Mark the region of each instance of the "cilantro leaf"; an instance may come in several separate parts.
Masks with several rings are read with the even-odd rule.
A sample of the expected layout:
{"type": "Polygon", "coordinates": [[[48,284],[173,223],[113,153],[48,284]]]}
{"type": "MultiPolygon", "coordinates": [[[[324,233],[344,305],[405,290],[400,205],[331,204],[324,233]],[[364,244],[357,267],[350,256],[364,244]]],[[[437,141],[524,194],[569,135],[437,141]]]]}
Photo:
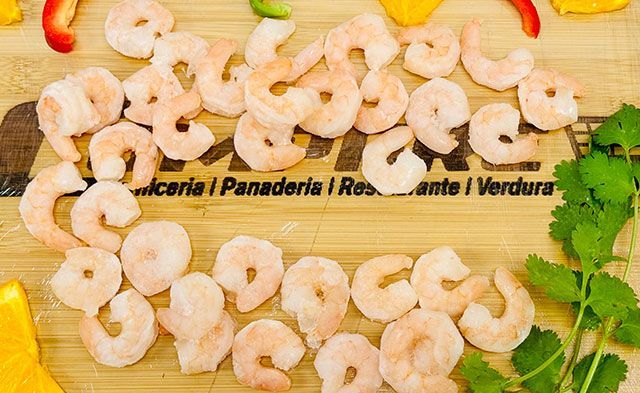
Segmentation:
{"type": "Polygon", "coordinates": [[[593,189],[596,197],[605,202],[628,203],[629,198],[635,191],[635,184],[632,177],[631,168],[623,159],[616,157],[609,157],[603,153],[595,152],[579,161],[579,170],[583,181],[586,186],[593,189]]]}
{"type": "Polygon", "coordinates": [[[482,361],[482,355],[480,352],[476,352],[468,356],[466,356],[460,368],[460,371],[463,376],[469,383],[470,391],[476,393],[500,393],[503,391],[502,386],[508,380],[496,370],[490,367],[488,362],[482,361]]]}
{"type": "Polygon", "coordinates": [[[598,268],[595,262],[600,256],[601,245],[600,244],[602,237],[601,233],[594,222],[582,222],[576,225],[576,229],[572,233],[572,245],[581,260],[583,274],[588,278],[593,273],[598,270],[598,268]]]}
{"type": "Polygon", "coordinates": [[[623,343],[632,345],[636,347],[640,347],[640,309],[636,307],[630,311],[627,317],[622,321],[621,325],[617,328],[615,332],[615,336],[618,341],[623,343]]]}
{"type": "Polygon", "coordinates": [[[612,115],[594,131],[593,139],[597,143],[604,146],[619,145],[627,152],[632,148],[640,145],[640,110],[633,105],[623,104],[622,108],[612,115]]]}
{"type": "Polygon", "coordinates": [[[600,272],[593,276],[589,284],[590,293],[587,299],[588,304],[592,307],[595,313],[602,318],[607,317],[613,317],[620,320],[624,320],[631,310],[635,309],[638,302],[635,296],[633,289],[626,283],[621,280],[616,276],[612,276],[605,272],[600,272]]]}
{"type": "Polygon", "coordinates": [[[563,240],[563,249],[570,257],[579,258],[571,242],[571,235],[578,223],[585,221],[590,221],[595,222],[595,214],[593,210],[590,206],[582,206],[576,203],[564,203],[566,204],[556,206],[551,215],[556,219],[549,224],[550,231],[550,235],[554,240],[563,240]]]}
{"type": "Polygon", "coordinates": [[[576,283],[576,278],[571,269],[564,265],[551,263],[534,254],[528,256],[525,266],[529,273],[529,279],[534,285],[543,287],[547,296],[551,299],[561,302],[569,303],[581,301],[580,290],[576,283]]]}
{"type": "MultiPolygon", "coordinates": [[[[625,361],[621,359],[615,354],[606,354],[600,360],[588,389],[586,393],[602,393],[617,392],[620,383],[626,379],[626,374],[628,369],[625,361]]],[[[573,388],[576,392],[580,389],[584,382],[591,364],[596,353],[593,353],[580,360],[573,371],[573,388]]]]}
{"type": "MultiPolygon", "coordinates": [[[[540,328],[534,325],[529,335],[515,350],[511,360],[515,369],[522,375],[532,371],[539,366],[545,361],[561,346],[561,342],[556,333],[551,330],[547,330],[541,331],[540,328]]],[[[555,359],[552,363],[536,376],[529,379],[523,383],[532,393],[544,393],[555,391],[560,379],[560,372],[565,359],[564,353],[555,359]]]]}
{"type": "Polygon", "coordinates": [[[604,256],[612,256],[612,251],[614,243],[619,233],[632,215],[632,211],[629,205],[625,204],[605,204],[602,209],[598,214],[596,220],[598,229],[599,229],[602,235],[602,239],[600,243],[601,247],[601,254],[604,256]]]}
{"type": "Polygon", "coordinates": [[[592,200],[591,191],[586,187],[582,181],[581,175],[579,171],[578,163],[575,159],[570,161],[563,161],[555,166],[555,169],[553,175],[557,178],[556,183],[557,188],[563,192],[562,199],[569,202],[588,203],[592,200]]]}
{"type": "MultiPolygon", "coordinates": [[[[581,322],[580,320],[579,328],[581,329],[593,331],[599,328],[602,322],[602,320],[593,310],[591,306],[586,306],[583,315],[581,322]]],[[[579,301],[571,304],[574,314],[578,315],[580,305],[579,301]]]]}

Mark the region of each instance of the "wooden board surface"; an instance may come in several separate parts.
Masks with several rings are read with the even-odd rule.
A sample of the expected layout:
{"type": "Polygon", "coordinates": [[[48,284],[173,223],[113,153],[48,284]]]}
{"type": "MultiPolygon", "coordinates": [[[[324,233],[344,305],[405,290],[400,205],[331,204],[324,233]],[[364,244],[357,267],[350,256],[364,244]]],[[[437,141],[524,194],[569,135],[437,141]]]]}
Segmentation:
{"type": "MultiPolygon", "coordinates": [[[[554,164],[577,155],[586,131],[624,102],[640,104],[640,3],[635,1],[623,11],[603,15],[558,17],[547,0],[536,0],[543,24],[539,40],[528,39],[521,31],[518,13],[506,0],[445,0],[432,16],[433,21],[450,25],[459,34],[464,22],[473,17],[484,18],[483,47],[489,55],[497,57],[520,45],[534,52],[537,66],[554,67],[578,77],[587,87],[588,95],[578,102],[582,119],[575,126],[542,135],[539,153],[526,165],[504,168],[487,167],[464,144],[454,158],[435,159],[425,181],[460,181],[463,192],[454,196],[416,195],[390,198],[340,193],[342,182],[361,182],[357,147],[365,140],[354,132],[329,144],[300,133],[296,141],[308,147],[308,159],[288,171],[268,174],[249,173],[232,153],[228,138],[233,132],[235,121],[204,114],[198,118],[212,128],[220,144],[202,160],[180,165],[164,160],[157,173],[158,182],[204,182],[205,192],[203,196],[138,196],[143,213],[137,223],[161,219],[176,220],[188,230],[194,251],[190,269],[209,273],[219,246],[236,235],[245,234],[268,239],[283,249],[287,267],[304,255],[320,255],[339,261],[350,278],[359,264],[374,256],[390,253],[405,253],[415,258],[439,245],[450,244],[474,272],[489,275],[498,266],[507,266],[523,281],[537,302],[536,323],[566,334],[571,321],[567,307],[550,302],[526,281],[523,260],[531,252],[556,261],[567,262],[559,244],[546,235],[551,210],[560,200],[559,195],[512,196],[480,194],[487,181],[551,181],[554,164]],[[242,181],[273,181],[282,180],[323,182],[320,196],[251,196],[235,195],[242,181]],[[468,195],[464,192],[469,178],[472,186],[468,195]],[[209,196],[214,178],[216,186],[209,196]]],[[[43,361],[66,392],[151,391],[248,391],[236,382],[228,357],[217,372],[191,376],[181,376],[171,337],[160,337],[141,362],[122,370],[97,365],[83,347],[77,332],[80,313],[58,303],[47,282],[64,258],[37,242],[28,234],[17,212],[19,194],[26,178],[33,176],[42,168],[58,161],[47,142],[34,137],[24,144],[23,134],[38,135],[32,103],[45,85],[77,69],[93,65],[105,66],[122,80],[148,63],[126,58],[109,49],[103,35],[103,21],[114,0],[98,2],[80,1],[73,26],[77,33],[76,48],[68,56],[52,52],[45,43],[40,28],[42,1],[21,1],[25,22],[0,29],[0,115],[6,118],[0,129],[0,275],[0,281],[18,277],[26,285],[37,326],[43,361]],[[29,152],[37,153],[32,161],[29,152]]],[[[246,1],[171,1],[163,2],[176,16],[175,30],[188,30],[209,40],[220,37],[235,38],[242,44],[259,19],[252,13],[246,1]]],[[[297,31],[280,53],[290,56],[337,24],[361,12],[385,13],[376,0],[336,0],[321,2],[293,0],[297,31]]],[[[450,79],[460,84],[469,97],[472,111],[490,102],[517,103],[515,89],[500,93],[475,85],[459,64],[450,79]]],[[[348,313],[339,330],[363,333],[377,346],[384,326],[366,320],[350,301],[348,313]]],[[[313,354],[309,353],[291,374],[294,392],[319,392],[319,380],[313,368],[313,354]]],[[[228,307],[241,326],[259,318],[276,318],[295,328],[295,322],[280,310],[278,297],[243,316],[228,307]]],[[[621,354],[631,367],[621,392],[636,392],[640,376],[637,352],[612,344],[609,348],[621,354]]],[[[412,90],[425,81],[402,70],[400,55],[389,68],[412,90]]],[[[75,197],[63,197],[56,206],[56,218],[63,228],[69,230],[69,212],[75,197]]],[[[90,177],[86,154],[89,137],[77,140],[84,159],[78,164],[85,177],[90,177]]],[[[509,374],[508,354],[485,356],[492,364],[509,374]]],[[[503,305],[494,289],[482,302],[498,313],[503,305]]],[[[168,305],[168,291],[149,299],[155,307],[168,305]]],[[[620,252],[628,247],[628,232],[623,232],[615,249],[620,252]]],[[[632,284],[638,289],[639,275],[632,273],[632,284]]],[[[364,72],[360,53],[352,56],[364,72]]],[[[457,368],[452,377],[464,387],[457,368]]],[[[188,88],[183,67],[177,71],[188,88]]],[[[594,337],[590,335],[585,349],[592,347],[594,337]]],[[[392,32],[398,28],[385,17],[392,32]]],[[[234,56],[232,63],[240,63],[242,56],[234,56]]],[[[117,231],[124,236],[132,227],[117,231]]],[[[381,391],[393,391],[386,383],[381,391]]],[[[468,344],[464,353],[474,350],[468,344]]]]}

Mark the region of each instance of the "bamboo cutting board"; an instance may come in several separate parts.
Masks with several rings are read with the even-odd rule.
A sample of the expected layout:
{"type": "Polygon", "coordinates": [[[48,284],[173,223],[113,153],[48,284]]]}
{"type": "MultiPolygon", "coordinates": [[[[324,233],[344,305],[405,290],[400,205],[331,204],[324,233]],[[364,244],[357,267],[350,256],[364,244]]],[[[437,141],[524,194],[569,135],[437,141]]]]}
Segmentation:
{"type": "MultiPolygon", "coordinates": [[[[546,235],[551,210],[561,199],[549,184],[555,163],[580,155],[588,132],[624,102],[640,105],[640,3],[635,1],[623,11],[595,16],[557,16],[547,0],[536,0],[542,21],[541,38],[529,39],[521,32],[519,15],[507,0],[446,0],[433,14],[431,20],[451,26],[459,34],[464,22],[473,17],[483,18],[483,48],[491,56],[498,57],[521,45],[534,52],[537,66],[554,67],[578,77],[587,87],[588,95],[579,101],[581,119],[573,126],[541,135],[539,152],[529,163],[497,168],[481,162],[464,142],[450,157],[437,156],[417,143],[412,148],[428,162],[430,170],[421,189],[412,196],[386,197],[369,195],[359,170],[359,156],[366,137],[352,130],[348,135],[331,142],[296,133],[296,143],[307,146],[307,159],[288,171],[265,174],[251,172],[233,152],[231,137],[236,121],[204,114],[198,118],[212,128],[218,144],[199,160],[184,164],[162,159],[153,190],[138,192],[143,215],[136,223],[160,219],[175,220],[188,230],[194,251],[190,269],[210,273],[218,247],[239,233],[265,238],[282,248],[287,267],[304,255],[319,255],[339,261],[350,278],[359,264],[376,255],[403,253],[415,258],[439,245],[451,245],[474,273],[490,275],[497,266],[510,268],[532,293],[537,306],[536,323],[565,335],[571,323],[568,307],[547,301],[541,292],[528,283],[522,262],[533,251],[548,259],[567,262],[560,245],[546,235]]],[[[160,337],[141,362],[120,370],[97,365],[85,350],[78,335],[80,312],[69,309],[55,299],[47,282],[63,260],[63,255],[46,248],[28,234],[16,210],[26,182],[42,168],[59,161],[37,129],[34,105],[43,86],[73,71],[90,65],[105,66],[122,80],[148,63],[124,57],[109,48],[103,36],[103,22],[114,0],[100,2],[80,1],[73,25],[78,37],[74,51],[64,56],[47,48],[40,26],[42,1],[23,1],[24,22],[0,29],[0,132],[0,282],[17,277],[26,285],[42,351],[42,360],[66,392],[249,391],[236,382],[228,357],[215,373],[181,376],[171,337],[160,337]]],[[[242,44],[259,19],[252,13],[247,1],[169,1],[162,2],[176,17],[175,30],[188,30],[209,40],[220,37],[235,38],[242,44]]],[[[362,12],[385,13],[375,0],[336,0],[320,2],[292,0],[297,31],[279,53],[290,56],[340,22],[362,12]]],[[[473,111],[493,101],[517,104],[515,88],[501,94],[474,84],[459,64],[450,78],[464,87],[473,111]]],[[[350,301],[348,313],[339,330],[363,333],[377,346],[384,326],[365,319],[350,301]]],[[[313,366],[313,354],[309,352],[291,374],[294,392],[318,392],[320,383],[313,366]]],[[[280,310],[278,296],[251,313],[240,315],[231,304],[227,308],[242,326],[258,318],[276,318],[295,328],[295,322],[280,310]]],[[[627,347],[609,346],[628,362],[630,371],[621,391],[636,392],[640,376],[638,354],[627,347]]],[[[69,211],[76,197],[60,198],[55,216],[63,228],[70,231],[69,211]]],[[[389,68],[412,90],[425,81],[402,70],[400,55],[389,68]]],[[[92,177],[87,165],[88,136],[76,141],[84,158],[78,165],[85,177],[92,177]]],[[[484,357],[507,374],[513,373],[506,354],[484,357]]],[[[481,301],[500,313],[503,304],[495,289],[481,301]]],[[[155,307],[168,306],[167,291],[149,299],[155,307]]],[[[618,253],[627,247],[629,233],[623,232],[617,244],[618,253]]],[[[184,76],[184,67],[176,70],[187,89],[191,83],[184,76]]],[[[632,285],[639,290],[640,274],[632,273],[632,285]]],[[[361,53],[352,57],[363,74],[361,53]]],[[[466,390],[457,368],[452,377],[466,390]]],[[[392,32],[398,28],[385,17],[392,32]]],[[[101,318],[105,322],[109,315],[103,308],[101,318]]],[[[240,54],[231,60],[236,64],[242,61],[240,54]]],[[[524,126],[522,132],[540,132],[524,126]]],[[[380,391],[393,391],[386,383],[380,391]]],[[[406,271],[394,278],[409,277],[406,271]]],[[[125,235],[132,227],[117,231],[125,235]]],[[[465,353],[476,350],[467,345],[465,353]]]]}

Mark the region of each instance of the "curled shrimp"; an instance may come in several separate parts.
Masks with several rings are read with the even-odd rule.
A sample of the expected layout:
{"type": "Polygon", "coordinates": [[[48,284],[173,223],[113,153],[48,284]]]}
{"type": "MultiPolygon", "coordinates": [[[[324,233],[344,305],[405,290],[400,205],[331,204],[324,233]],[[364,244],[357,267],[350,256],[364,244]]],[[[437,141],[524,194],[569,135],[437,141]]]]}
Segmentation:
{"type": "Polygon", "coordinates": [[[393,164],[389,164],[387,160],[392,153],[402,148],[415,137],[410,127],[400,126],[387,131],[372,141],[367,143],[362,154],[362,172],[366,180],[374,186],[378,192],[385,195],[410,193],[426,176],[427,168],[425,162],[409,149],[404,149],[397,157],[393,164]]]}
{"type": "Polygon", "coordinates": [[[54,206],[57,199],[65,194],[86,189],[87,185],[80,173],[73,163],[67,161],[63,161],[55,165],[43,169],[29,182],[20,200],[18,209],[28,231],[38,240],[48,247],[61,252],[81,246],[82,242],[74,236],[63,230],[56,224],[54,216],[54,206]]]}
{"type": "Polygon", "coordinates": [[[191,77],[195,71],[194,66],[197,61],[206,55],[210,48],[209,44],[205,39],[188,32],[169,32],[164,34],[159,38],[155,40],[154,47],[154,54],[149,61],[153,64],[166,65],[173,67],[179,63],[184,63],[188,66],[186,72],[187,77],[191,77]]]}
{"type": "Polygon", "coordinates": [[[360,88],[364,101],[378,103],[373,107],[361,106],[358,112],[354,127],[363,133],[370,134],[381,132],[395,126],[406,110],[409,102],[409,96],[401,80],[397,77],[385,71],[370,71],[363,80],[360,88]]]}
{"type": "Polygon", "coordinates": [[[387,323],[400,317],[415,307],[418,301],[416,293],[407,280],[400,280],[388,285],[384,288],[379,287],[387,276],[397,273],[404,269],[411,269],[414,260],[405,255],[393,254],[373,258],[365,262],[358,267],[354,276],[351,289],[351,296],[358,309],[369,319],[383,323],[387,323]]]}
{"type": "Polygon", "coordinates": [[[445,77],[451,74],[455,68],[459,60],[461,51],[459,42],[453,31],[447,26],[429,22],[419,26],[413,26],[402,28],[399,32],[396,37],[400,45],[409,45],[405,53],[403,67],[408,71],[428,79],[440,77],[445,77]]]}
{"type": "Polygon", "coordinates": [[[282,283],[281,292],[282,310],[296,318],[301,332],[306,334],[306,342],[309,347],[314,348],[320,347],[322,341],[330,337],[336,332],[346,313],[350,294],[348,278],[338,263],[332,260],[320,257],[307,256],[300,259],[285,272],[282,283]]]}
{"type": "Polygon", "coordinates": [[[58,299],[71,308],[82,310],[89,317],[96,315],[99,308],[103,306],[115,296],[122,282],[122,271],[119,259],[113,254],[99,248],[77,247],[66,251],[65,255],[66,259],[51,279],[51,288],[58,299]]]}
{"type": "Polygon", "coordinates": [[[75,236],[83,240],[93,247],[101,248],[113,253],[117,252],[120,248],[122,240],[119,234],[104,228],[103,223],[110,226],[123,228],[133,223],[142,213],[136,199],[127,187],[118,182],[106,181],[99,181],[88,188],[75,202],[70,212],[72,229],[75,236]]]}
{"type": "Polygon", "coordinates": [[[158,35],[168,33],[173,27],[175,21],[172,13],[154,0],[126,0],[117,4],[110,9],[105,22],[105,32],[106,40],[113,49],[122,54],[129,57],[145,59],[152,55],[154,44],[158,35]]]}
{"type": "Polygon", "coordinates": [[[410,281],[418,296],[421,308],[426,309],[445,312],[452,317],[457,317],[461,315],[470,303],[481,297],[489,286],[489,282],[486,277],[477,275],[469,276],[471,270],[464,265],[454,250],[447,246],[437,247],[417,260],[413,269],[410,281]],[[463,281],[456,287],[449,290],[443,289],[442,281],[463,281]]]}
{"type": "Polygon", "coordinates": [[[452,129],[461,126],[470,119],[471,113],[467,97],[461,87],[455,83],[441,78],[434,78],[417,88],[411,95],[405,117],[407,124],[414,132],[417,139],[430,149],[441,154],[448,154],[458,146],[455,136],[450,133],[452,129]]]}
{"type": "Polygon", "coordinates": [[[510,271],[501,267],[495,270],[494,282],[498,290],[503,296],[505,300],[505,311],[499,318],[494,318],[486,307],[476,303],[471,303],[467,308],[458,322],[458,326],[463,336],[473,345],[485,351],[501,353],[511,351],[523,342],[529,334],[534,320],[535,312],[535,306],[528,292],[510,271]]]}
{"type": "Polygon", "coordinates": [[[232,349],[233,370],[238,382],[258,390],[277,391],[289,390],[291,386],[291,381],[287,375],[280,370],[288,371],[297,365],[304,355],[305,349],[301,339],[297,336],[293,330],[279,321],[265,319],[261,319],[250,323],[238,332],[234,339],[232,349]],[[261,357],[270,357],[275,368],[265,367],[260,363],[261,357]]]}
{"type": "Polygon", "coordinates": [[[469,143],[473,150],[488,162],[496,165],[501,164],[511,164],[525,161],[535,155],[538,147],[538,136],[534,133],[530,133],[522,138],[517,138],[519,124],[520,112],[507,103],[496,103],[481,107],[471,118],[469,125],[469,143]],[[513,143],[503,143],[499,138],[505,134],[513,143]]]}
{"type": "Polygon", "coordinates": [[[474,19],[464,25],[461,37],[461,57],[464,67],[475,82],[498,91],[503,91],[517,85],[520,80],[524,78],[530,73],[534,66],[534,58],[530,51],[523,48],[519,48],[512,51],[504,58],[498,61],[494,61],[484,56],[481,51],[481,36],[480,32],[481,22],[474,19]]]}
{"type": "Polygon", "coordinates": [[[574,97],[580,97],[584,95],[584,86],[575,78],[552,69],[536,69],[518,84],[518,97],[523,117],[529,123],[542,130],[555,130],[576,122],[578,118],[578,108],[574,97]],[[547,94],[550,90],[554,93],[551,98],[547,94]]]}
{"type": "Polygon", "coordinates": [[[88,351],[97,362],[104,365],[120,368],[135,363],[144,357],[147,351],[155,343],[158,333],[158,326],[152,306],[143,296],[134,289],[128,289],[114,297],[110,302],[110,308],[111,312],[110,321],[120,323],[121,331],[117,336],[111,336],[102,325],[97,316],[90,316],[85,315],[81,318],[79,328],[81,340],[88,351]]]}

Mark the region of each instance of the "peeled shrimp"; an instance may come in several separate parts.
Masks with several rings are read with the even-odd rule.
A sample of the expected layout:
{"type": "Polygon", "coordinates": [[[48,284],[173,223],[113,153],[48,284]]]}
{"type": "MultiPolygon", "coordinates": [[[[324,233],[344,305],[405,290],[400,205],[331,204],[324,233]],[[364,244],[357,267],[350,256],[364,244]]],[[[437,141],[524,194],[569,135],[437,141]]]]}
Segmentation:
{"type": "Polygon", "coordinates": [[[282,250],[268,241],[248,236],[238,236],[222,245],[217,255],[212,274],[217,283],[221,285],[227,294],[228,300],[235,303],[238,310],[244,313],[254,309],[276,293],[284,275],[284,267],[282,259],[282,250]],[[248,269],[254,269],[255,275],[252,281],[248,282],[248,269]]]}
{"type": "Polygon", "coordinates": [[[419,309],[415,309],[399,319],[387,325],[381,337],[380,354],[380,371],[384,379],[399,393],[430,392],[458,392],[457,385],[447,377],[453,369],[463,353],[464,341],[450,317],[445,313],[419,309]]]}
{"type": "Polygon", "coordinates": [[[397,157],[393,164],[388,164],[387,159],[394,152],[402,148],[413,139],[414,135],[411,129],[405,126],[400,126],[387,131],[372,141],[367,143],[362,154],[362,172],[366,180],[374,186],[379,193],[386,195],[410,193],[426,176],[427,168],[425,162],[409,149],[404,149],[397,157]]]}
{"type": "Polygon", "coordinates": [[[455,68],[460,57],[460,44],[454,33],[449,27],[429,22],[420,26],[414,26],[402,28],[396,37],[400,45],[409,45],[405,53],[403,68],[408,71],[428,79],[440,77],[445,77],[451,74],[455,68]]]}
{"type": "Polygon", "coordinates": [[[305,349],[301,339],[297,336],[293,330],[279,321],[265,319],[261,319],[250,323],[237,333],[234,339],[232,350],[233,370],[239,383],[259,390],[276,391],[285,391],[291,388],[291,382],[288,376],[280,370],[288,371],[297,365],[304,355],[305,349]],[[262,357],[270,357],[275,368],[265,367],[260,362],[262,357]]]}
{"type": "Polygon", "coordinates": [[[99,308],[103,306],[115,296],[122,282],[122,271],[119,259],[113,254],[99,248],[79,247],[65,251],[66,259],[51,279],[51,288],[58,299],[71,308],[83,310],[89,318],[97,314],[99,308]]]}
{"type": "Polygon", "coordinates": [[[450,134],[451,130],[464,124],[470,119],[471,113],[467,97],[461,87],[455,83],[441,78],[434,78],[417,88],[411,95],[405,117],[407,124],[414,132],[417,139],[430,149],[441,154],[448,154],[459,145],[454,135],[450,134]]]}
{"type": "Polygon", "coordinates": [[[118,368],[133,364],[140,360],[156,340],[158,333],[158,324],[155,318],[153,308],[145,298],[134,289],[128,289],[114,297],[110,302],[111,317],[109,322],[116,322],[120,324],[121,330],[117,336],[111,336],[102,325],[97,316],[90,317],[85,315],[81,318],[79,328],[81,340],[88,351],[98,363],[118,368]]]}
{"type": "Polygon", "coordinates": [[[29,182],[20,200],[18,209],[28,231],[38,240],[48,247],[61,252],[81,246],[82,242],[77,238],[61,229],[55,222],[54,213],[54,206],[57,198],[65,194],[83,190],[87,187],[87,183],[83,180],[79,171],[72,162],[63,161],[55,165],[43,169],[29,182]]]}
{"type": "Polygon", "coordinates": [[[159,308],[156,315],[159,323],[178,339],[191,340],[198,340],[210,331],[221,319],[225,300],[223,292],[214,280],[206,274],[199,272],[193,272],[174,281],[171,286],[170,294],[171,300],[169,308],[159,308]]]}
{"type": "Polygon", "coordinates": [[[524,78],[530,73],[534,66],[534,58],[530,51],[523,48],[519,48],[512,51],[503,59],[496,61],[490,59],[484,56],[481,51],[481,34],[480,32],[481,22],[474,19],[464,25],[461,37],[461,57],[464,67],[475,82],[498,91],[503,91],[517,85],[520,80],[524,78]]]}
{"type": "Polygon", "coordinates": [[[189,237],[183,227],[176,223],[168,221],[158,221],[154,222],[146,222],[139,225],[130,232],[124,240],[120,254],[124,273],[135,288],[146,296],[152,296],[170,287],[172,283],[186,273],[192,253],[189,237]]]}
{"type": "Polygon", "coordinates": [[[401,80],[397,77],[385,71],[370,71],[362,81],[360,89],[364,100],[368,102],[377,102],[377,106],[371,107],[361,106],[358,112],[354,127],[363,133],[370,134],[381,132],[395,126],[406,110],[409,102],[409,96],[401,80]]]}
{"type": "Polygon", "coordinates": [[[157,35],[168,33],[173,28],[174,18],[171,12],[154,0],[126,0],[117,4],[110,9],[105,22],[105,32],[106,40],[113,49],[126,56],[136,58],[149,58],[152,54],[157,35]]]}
{"type": "Polygon", "coordinates": [[[87,189],[75,202],[70,212],[72,229],[75,236],[83,240],[93,247],[101,248],[115,254],[120,248],[122,240],[119,234],[104,228],[103,223],[110,226],[123,228],[133,223],[142,213],[135,197],[122,183],[109,181],[99,181],[87,189]]]}
{"type": "Polygon", "coordinates": [[[525,161],[535,155],[538,147],[538,136],[534,133],[530,133],[522,138],[517,138],[519,124],[520,112],[507,103],[496,103],[481,107],[471,118],[469,125],[469,143],[473,150],[488,162],[496,165],[517,163],[525,161]],[[503,135],[507,136],[513,143],[503,143],[499,138],[503,135]]]}
{"type": "Polygon", "coordinates": [[[301,332],[306,334],[306,342],[309,347],[314,348],[320,347],[322,341],[330,337],[336,332],[346,313],[350,294],[348,278],[338,263],[332,260],[320,257],[307,256],[300,259],[285,272],[282,283],[281,291],[282,297],[281,302],[283,311],[296,318],[301,332]]]}
{"type": "Polygon", "coordinates": [[[322,380],[321,393],[376,393],[381,386],[383,381],[379,371],[379,350],[369,342],[367,338],[360,334],[340,333],[329,338],[319,350],[314,361],[314,366],[322,380]],[[356,372],[355,378],[348,384],[344,383],[348,368],[354,368],[356,372]]]}
{"type": "Polygon", "coordinates": [[[154,54],[149,61],[153,64],[167,65],[172,67],[180,63],[184,63],[188,65],[186,72],[187,77],[191,77],[195,71],[194,65],[198,60],[206,55],[210,48],[209,44],[205,39],[188,32],[167,32],[155,41],[154,46],[154,54]]]}
{"type": "Polygon", "coordinates": [[[200,107],[201,101],[200,96],[195,91],[191,91],[163,102],[158,102],[153,116],[153,140],[166,156],[174,160],[179,160],[190,161],[199,157],[207,151],[215,142],[215,138],[210,129],[204,124],[190,121],[188,130],[184,132],[177,131],[176,122],[184,115],[200,107]]]}
{"type": "Polygon", "coordinates": [[[400,280],[388,285],[384,288],[380,287],[386,276],[397,273],[404,269],[411,269],[414,260],[405,255],[393,254],[373,258],[365,262],[358,267],[354,276],[351,289],[351,296],[358,309],[368,318],[374,321],[385,323],[395,320],[414,308],[418,301],[416,293],[407,280],[400,280]]]}
{"type": "Polygon", "coordinates": [[[527,122],[542,130],[555,130],[576,122],[578,118],[578,108],[574,97],[580,97],[584,95],[584,86],[575,78],[552,69],[534,69],[518,86],[518,96],[522,114],[527,122]],[[555,92],[552,97],[547,97],[547,90],[555,92]]]}
{"type": "Polygon", "coordinates": [[[418,296],[421,308],[426,309],[445,312],[452,317],[457,317],[461,315],[470,303],[481,297],[489,286],[489,282],[486,277],[477,275],[469,276],[471,270],[463,264],[454,250],[447,246],[437,247],[417,260],[413,269],[410,281],[418,296]],[[456,288],[449,290],[443,289],[442,281],[462,281],[456,288]]]}
{"type": "Polygon", "coordinates": [[[501,317],[495,319],[486,307],[476,303],[471,303],[467,308],[458,322],[458,326],[463,336],[473,345],[485,351],[502,353],[510,351],[522,343],[529,334],[534,320],[535,312],[535,306],[528,292],[510,271],[502,267],[495,270],[494,282],[498,290],[503,296],[505,300],[505,309],[501,317]]]}
{"type": "Polygon", "coordinates": [[[353,76],[347,72],[342,70],[308,73],[298,80],[296,86],[313,88],[319,93],[331,93],[331,100],[317,109],[300,124],[301,128],[310,133],[325,138],[333,138],[341,136],[350,130],[355,122],[362,100],[362,96],[357,82],[353,76]]]}

